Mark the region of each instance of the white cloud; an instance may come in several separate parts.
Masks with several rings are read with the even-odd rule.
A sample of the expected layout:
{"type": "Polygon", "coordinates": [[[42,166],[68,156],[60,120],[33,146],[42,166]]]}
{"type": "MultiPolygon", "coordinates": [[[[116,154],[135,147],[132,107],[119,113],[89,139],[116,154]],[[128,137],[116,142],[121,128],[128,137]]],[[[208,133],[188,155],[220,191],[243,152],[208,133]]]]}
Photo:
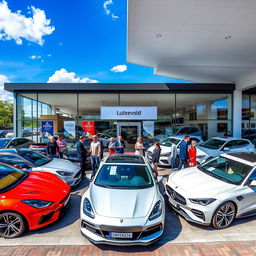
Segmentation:
{"type": "Polygon", "coordinates": [[[125,72],[127,69],[127,65],[116,65],[118,66],[114,66],[114,67],[109,70],[116,73],[122,72],[125,72]]]}
{"type": "Polygon", "coordinates": [[[42,46],[44,43],[43,37],[52,34],[56,27],[50,25],[51,20],[47,19],[44,11],[35,7],[31,6],[30,10],[32,11],[32,17],[27,17],[21,14],[21,11],[13,12],[9,9],[7,2],[4,0],[0,3],[0,40],[15,40],[18,45],[22,44],[24,39],[31,42],[36,43],[42,46]]]}
{"type": "Polygon", "coordinates": [[[53,55],[51,54],[47,54],[47,57],[51,57],[53,55]]]}
{"type": "Polygon", "coordinates": [[[0,100],[1,100],[9,102],[13,102],[13,94],[9,92],[4,90],[4,83],[6,83],[10,82],[8,78],[6,78],[8,77],[4,75],[0,75],[0,100]]]}
{"type": "Polygon", "coordinates": [[[38,55],[31,55],[33,56],[29,56],[29,58],[34,60],[35,59],[41,59],[41,56],[40,55],[36,56],[38,55]]]}
{"type": "Polygon", "coordinates": [[[119,16],[113,14],[109,8],[109,6],[113,5],[113,1],[111,0],[106,0],[103,5],[105,12],[106,15],[111,15],[112,19],[115,20],[119,18],[119,16]]]}
{"type": "Polygon", "coordinates": [[[49,78],[48,83],[98,83],[98,81],[96,80],[91,79],[86,77],[84,78],[76,77],[76,73],[72,72],[68,72],[66,69],[62,68],[61,70],[55,71],[55,73],[49,78]]]}

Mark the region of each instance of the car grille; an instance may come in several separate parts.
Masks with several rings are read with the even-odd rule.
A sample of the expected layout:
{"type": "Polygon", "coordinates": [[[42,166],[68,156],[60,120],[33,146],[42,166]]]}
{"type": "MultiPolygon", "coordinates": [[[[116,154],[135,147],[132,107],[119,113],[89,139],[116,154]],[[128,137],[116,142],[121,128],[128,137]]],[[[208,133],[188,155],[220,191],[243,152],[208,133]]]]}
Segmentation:
{"type": "Polygon", "coordinates": [[[205,216],[203,212],[195,209],[192,209],[191,212],[197,217],[205,221],[205,216]]]}
{"type": "Polygon", "coordinates": [[[42,216],[41,217],[39,221],[38,220],[38,225],[39,225],[43,224],[51,219],[54,213],[54,211],[50,212],[42,216]]]}
{"type": "Polygon", "coordinates": [[[186,205],[186,200],[183,196],[178,193],[173,189],[170,186],[166,185],[167,191],[170,197],[177,202],[183,205],[186,205]]]}
{"type": "Polygon", "coordinates": [[[137,240],[144,237],[151,235],[157,232],[162,231],[162,225],[160,224],[157,225],[149,228],[143,231],[142,232],[142,227],[120,227],[108,226],[102,225],[98,227],[90,223],[83,221],[82,222],[82,227],[102,237],[116,241],[121,240],[137,240]],[[132,233],[132,238],[114,238],[110,237],[110,232],[128,233],[132,233]]]}
{"type": "Polygon", "coordinates": [[[147,151],[147,156],[152,157],[152,152],[151,151],[147,151]]]}

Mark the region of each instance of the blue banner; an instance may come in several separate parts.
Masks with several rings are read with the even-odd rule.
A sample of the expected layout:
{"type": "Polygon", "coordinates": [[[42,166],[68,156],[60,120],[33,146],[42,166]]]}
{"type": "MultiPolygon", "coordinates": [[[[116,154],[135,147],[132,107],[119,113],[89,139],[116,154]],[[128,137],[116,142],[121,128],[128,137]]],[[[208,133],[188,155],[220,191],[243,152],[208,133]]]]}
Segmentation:
{"type": "Polygon", "coordinates": [[[54,128],[53,130],[54,125],[53,121],[43,121],[41,122],[42,126],[42,137],[45,138],[49,138],[49,137],[54,135],[54,128]]]}

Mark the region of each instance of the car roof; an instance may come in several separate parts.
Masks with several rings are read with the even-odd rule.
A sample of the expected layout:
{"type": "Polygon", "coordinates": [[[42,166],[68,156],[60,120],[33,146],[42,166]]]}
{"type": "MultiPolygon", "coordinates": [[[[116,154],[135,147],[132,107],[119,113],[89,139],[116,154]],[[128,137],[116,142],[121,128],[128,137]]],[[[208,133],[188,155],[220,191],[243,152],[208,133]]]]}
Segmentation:
{"type": "Polygon", "coordinates": [[[249,141],[249,140],[242,138],[235,137],[223,136],[219,136],[217,137],[213,137],[209,139],[216,139],[225,141],[236,140],[242,140],[250,142],[249,141]]]}
{"type": "Polygon", "coordinates": [[[175,138],[180,139],[184,139],[185,136],[189,136],[191,138],[196,138],[200,140],[202,140],[200,136],[188,135],[172,135],[167,138],[175,138]]]}
{"type": "Polygon", "coordinates": [[[129,154],[115,154],[113,155],[109,155],[105,161],[105,163],[111,163],[120,164],[124,163],[137,164],[145,164],[145,158],[139,155],[129,154]]]}
{"type": "Polygon", "coordinates": [[[243,152],[244,153],[233,153],[223,154],[223,156],[234,158],[248,162],[250,165],[255,166],[256,166],[256,154],[247,153],[243,152]]]}

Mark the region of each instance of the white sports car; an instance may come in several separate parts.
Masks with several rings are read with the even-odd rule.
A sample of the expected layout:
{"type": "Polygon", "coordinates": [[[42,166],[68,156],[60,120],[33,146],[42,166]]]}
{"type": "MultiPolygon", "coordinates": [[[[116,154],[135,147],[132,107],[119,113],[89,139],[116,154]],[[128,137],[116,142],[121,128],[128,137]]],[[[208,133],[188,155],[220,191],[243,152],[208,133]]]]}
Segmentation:
{"type": "Polygon", "coordinates": [[[256,156],[248,153],[231,153],[222,155],[210,160],[199,166],[185,169],[170,174],[166,187],[166,192],[169,202],[173,209],[189,221],[205,225],[211,225],[218,229],[226,228],[232,223],[235,218],[240,218],[255,215],[256,211],[256,156]]]}
{"type": "Polygon", "coordinates": [[[155,178],[151,167],[144,157],[132,155],[112,155],[103,159],[98,171],[92,180],[88,189],[83,196],[81,203],[81,230],[82,234],[95,244],[132,245],[147,245],[161,238],[164,229],[165,207],[164,200],[160,192],[157,184],[162,179],[158,176],[158,182],[155,178]]]}

